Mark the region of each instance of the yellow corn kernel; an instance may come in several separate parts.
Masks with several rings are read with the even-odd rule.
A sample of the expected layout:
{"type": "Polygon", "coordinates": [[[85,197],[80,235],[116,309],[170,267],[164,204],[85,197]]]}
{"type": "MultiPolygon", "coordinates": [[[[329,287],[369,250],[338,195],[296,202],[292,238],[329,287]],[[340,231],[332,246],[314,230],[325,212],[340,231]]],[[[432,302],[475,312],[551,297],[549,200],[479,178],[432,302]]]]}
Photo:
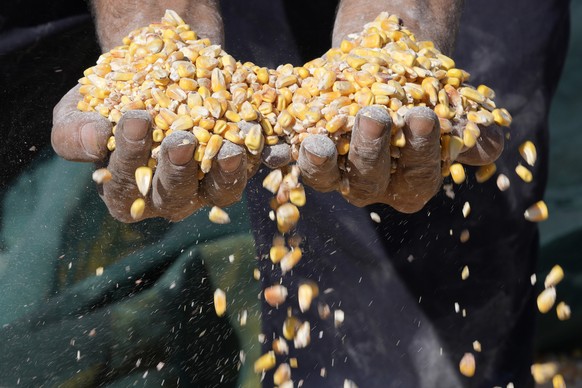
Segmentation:
{"type": "Polygon", "coordinates": [[[546,277],[544,282],[544,286],[545,288],[552,287],[556,286],[562,280],[564,276],[564,272],[561,266],[559,265],[554,265],[546,277]]]}
{"type": "Polygon", "coordinates": [[[224,138],[229,141],[233,143],[238,145],[242,145],[244,144],[244,140],[240,135],[240,131],[237,129],[228,129],[228,130],[224,132],[224,138]]]}
{"type": "Polygon", "coordinates": [[[485,85],[480,85],[477,87],[477,91],[485,97],[490,99],[494,99],[495,97],[495,93],[492,89],[485,85]]]}
{"type": "Polygon", "coordinates": [[[222,107],[219,101],[215,98],[211,97],[207,97],[203,102],[203,106],[210,112],[211,116],[217,119],[221,117],[222,113],[222,107]]]}
{"type": "Polygon", "coordinates": [[[380,95],[387,96],[391,96],[396,94],[397,90],[393,85],[385,83],[384,83],[377,82],[373,83],[370,89],[372,93],[376,96],[380,95]]]}
{"type": "Polygon", "coordinates": [[[159,128],[157,128],[152,131],[152,137],[153,141],[159,143],[163,141],[165,135],[163,130],[159,128]]]}
{"type": "Polygon", "coordinates": [[[80,100],[77,104],[77,109],[84,112],[88,112],[93,110],[93,107],[88,103],[83,100],[80,100]]]}
{"type": "Polygon", "coordinates": [[[263,150],[264,144],[264,137],[262,133],[261,125],[255,125],[250,128],[249,132],[245,135],[245,144],[249,152],[254,155],[258,155],[263,150]]]}
{"type": "Polygon", "coordinates": [[[560,302],[556,307],[556,312],[558,319],[562,321],[567,320],[571,317],[571,310],[569,306],[564,302],[560,302]]]}
{"type": "Polygon", "coordinates": [[[140,198],[137,198],[132,204],[130,208],[130,213],[131,217],[135,220],[141,218],[145,210],[145,203],[144,199],[140,198]]]}
{"type": "Polygon", "coordinates": [[[170,128],[172,131],[185,130],[190,130],[194,125],[192,118],[188,115],[181,115],[176,118],[171,125],[170,128]]]}
{"type": "Polygon", "coordinates": [[[197,89],[198,85],[196,81],[194,79],[190,78],[181,78],[179,81],[178,85],[182,90],[187,91],[194,91],[197,89]]]}
{"type": "Polygon", "coordinates": [[[480,135],[480,130],[477,124],[471,121],[467,121],[467,122],[463,131],[463,140],[465,147],[471,148],[475,146],[478,139],[480,135]]]}
{"type": "Polygon", "coordinates": [[[276,359],[275,354],[273,351],[269,351],[261,356],[255,361],[254,365],[254,369],[255,373],[262,373],[275,367],[276,363],[276,359]]]}
{"type": "Polygon", "coordinates": [[[217,288],[214,293],[214,306],[216,314],[220,317],[224,315],[227,307],[226,296],[225,292],[219,288],[217,288]]]}
{"type": "Polygon", "coordinates": [[[301,323],[295,316],[288,316],[284,322],[283,327],[282,333],[284,338],[289,341],[294,339],[298,329],[300,327],[301,323]]]}
{"type": "Polygon", "coordinates": [[[475,363],[475,359],[472,353],[465,353],[461,360],[460,359],[459,367],[460,373],[467,377],[473,377],[475,372],[476,367],[475,363]]]}
{"type": "Polygon", "coordinates": [[[346,40],[342,40],[342,41],[340,44],[340,49],[343,53],[347,53],[351,51],[354,47],[355,46],[353,42],[346,40]]]}
{"type": "Polygon", "coordinates": [[[399,128],[396,132],[392,137],[391,144],[399,148],[403,148],[406,144],[406,139],[403,131],[399,128]]]}
{"type": "Polygon", "coordinates": [[[215,206],[213,206],[210,211],[209,214],[209,220],[214,223],[219,224],[227,224],[231,222],[229,215],[224,210],[219,207],[215,206]]]}
{"type": "Polygon", "coordinates": [[[366,35],[362,37],[361,44],[363,47],[372,48],[378,48],[382,47],[383,43],[383,39],[382,38],[379,34],[375,33],[367,35],[366,35]]]}
{"type": "Polygon", "coordinates": [[[306,196],[305,191],[303,185],[299,185],[299,186],[290,190],[289,195],[289,199],[291,203],[299,207],[304,206],[306,202],[306,196]]]}
{"type": "Polygon", "coordinates": [[[286,287],[282,285],[274,285],[269,287],[265,288],[263,293],[265,300],[269,305],[273,307],[277,307],[285,302],[286,298],[287,298],[288,292],[286,287]]]}
{"type": "Polygon", "coordinates": [[[105,168],[99,168],[93,172],[92,177],[93,181],[97,183],[98,184],[103,184],[108,182],[111,180],[112,176],[111,172],[105,168]]]}
{"type": "Polygon", "coordinates": [[[524,159],[530,166],[534,166],[535,163],[537,158],[537,154],[535,145],[530,141],[526,141],[519,147],[519,151],[521,155],[524,159]]]}
{"type": "Polygon", "coordinates": [[[196,162],[201,162],[203,159],[204,154],[206,146],[207,145],[199,145],[195,150],[193,158],[196,162]]]}
{"type": "Polygon", "coordinates": [[[349,152],[350,146],[350,141],[346,138],[342,137],[337,141],[336,146],[339,155],[345,155],[349,152]]]}
{"type": "Polygon", "coordinates": [[[342,96],[346,96],[355,92],[356,91],[354,86],[352,82],[348,81],[335,81],[331,90],[339,92],[342,96]]]}
{"type": "Polygon", "coordinates": [[[152,182],[153,172],[151,168],[144,166],[138,167],[135,171],[135,178],[138,189],[141,194],[145,197],[149,191],[152,182]]]}
{"type": "Polygon", "coordinates": [[[300,285],[298,289],[298,299],[299,305],[301,312],[305,312],[310,308],[313,298],[318,297],[319,289],[316,283],[312,282],[307,282],[300,285]]]}
{"type": "MultiPolygon", "coordinates": [[[[208,160],[212,159],[216,156],[220,149],[222,145],[223,140],[222,136],[215,134],[210,137],[205,150],[203,159],[207,159],[208,160]]],[[[206,173],[209,171],[203,171],[206,173]]]]}
{"type": "Polygon", "coordinates": [[[289,348],[287,343],[284,338],[281,337],[275,338],[272,343],[272,347],[275,354],[280,355],[287,355],[289,352],[289,348]]]}
{"type": "Polygon", "coordinates": [[[464,145],[464,140],[457,136],[452,136],[450,137],[449,146],[449,153],[448,158],[452,161],[456,160],[462,149],[464,145]]]}
{"type": "Polygon", "coordinates": [[[192,132],[200,144],[201,143],[206,144],[210,140],[211,136],[210,132],[202,127],[198,126],[194,127],[192,132]]]}
{"type": "Polygon", "coordinates": [[[288,363],[283,363],[279,365],[274,373],[273,377],[273,381],[275,385],[276,386],[280,386],[285,383],[289,381],[291,377],[291,369],[288,363]]]}
{"type": "Polygon", "coordinates": [[[459,89],[459,93],[463,96],[470,100],[474,101],[481,104],[485,102],[485,97],[475,89],[467,87],[463,87],[459,89]]]}
{"type": "Polygon", "coordinates": [[[450,170],[451,176],[453,180],[456,184],[460,184],[464,182],[466,178],[465,171],[463,165],[459,163],[455,163],[450,166],[450,170]]]}
{"type": "Polygon", "coordinates": [[[328,121],[325,127],[328,132],[330,133],[334,133],[341,129],[342,129],[346,126],[347,122],[347,116],[345,115],[338,115],[334,117],[329,121],[328,121]]]}
{"type": "Polygon", "coordinates": [[[449,107],[442,104],[437,104],[434,109],[435,114],[440,118],[448,119],[452,119],[455,115],[455,114],[449,107]]]}
{"type": "Polygon", "coordinates": [[[494,109],[492,113],[493,115],[494,120],[498,125],[507,127],[511,125],[512,119],[511,115],[509,113],[505,108],[500,108],[502,109],[494,109]]]}
{"type": "Polygon", "coordinates": [[[293,247],[280,261],[280,265],[282,273],[285,273],[292,269],[302,258],[302,252],[301,248],[297,247],[293,247]]]}
{"type": "Polygon", "coordinates": [[[242,119],[246,121],[253,121],[257,120],[258,116],[257,113],[251,104],[247,101],[245,101],[241,106],[239,113],[242,119]]]}
{"type": "Polygon", "coordinates": [[[114,151],[115,149],[115,138],[114,136],[110,136],[108,139],[107,143],[107,147],[109,151],[114,151]]]}
{"type": "Polygon", "coordinates": [[[283,245],[275,245],[270,248],[270,257],[271,261],[275,264],[280,262],[288,253],[289,252],[288,248],[283,245]]]}
{"type": "Polygon", "coordinates": [[[265,177],[262,183],[263,187],[271,192],[271,193],[276,194],[278,191],[281,184],[283,180],[283,175],[281,169],[274,169],[265,177]]]}
{"type": "Polygon", "coordinates": [[[213,130],[215,125],[215,120],[212,118],[201,118],[198,124],[198,126],[208,130],[213,130]]]}
{"type": "Polygon", "coordinates": [[[524,182],[529,183],[533,180],[533,176],[530,170],[528,169],[524,166],[520,164],[514,169],[517,174],[524,182]]]}
{"type": "Polygon", "coordinates": [[[532,222],[538,222],[543,221],[547,219],[549,214],[547,206],[544,201],[538,201],[527,209],[524,214],[525,219],[532,222]]]}
{"type": "Polygon", "coordinates": [[[549,312],[552,308],[555,302],[556,298],[556,291],[554,287],[550,287],[545,289],[538,295],[537,300],[537,306],[539,311],[543,314],[549,312]]]}
{"type": "Polygon", "coordinates": [[[289,203],[287,203],[282,205],[278,208],[276,213],[277,223],[278,228],[281,233],[285,233],[291,230],[297,223],[299,219],[299,211],[296,205],[289,203]]]}
{"type": "Polygon", "coordinates": [[[154,87],[151,91],[152,96],[158,105],[162,108],[168,108],[170,105],[171,101],[169,97],[161,90],[154,87]]]}
{"type": "Polygon", "coordinates": [[[295,75],[289,74],[291,75],[282,76],[277,79],[275,83],[276,88],[278,89],[291,86],[292,85],[297,83],[297,78],[295,75]]]}
{"type": "Polygon", "coordinates": [[[224,75],[220,69],[215,67],[212,71],[211,76],[211,88],[213,92],[216,92],[226,90],[226,83],[224,75]]]}
{"type": "Polygon", "coordinates": [[[493,163],[487,165],[479,167],[476,172],[475,174],[476,180],[478,183],[482,183],[486,181],[492,177],[495,174],[496,170],[496,165],[493,163]]]}

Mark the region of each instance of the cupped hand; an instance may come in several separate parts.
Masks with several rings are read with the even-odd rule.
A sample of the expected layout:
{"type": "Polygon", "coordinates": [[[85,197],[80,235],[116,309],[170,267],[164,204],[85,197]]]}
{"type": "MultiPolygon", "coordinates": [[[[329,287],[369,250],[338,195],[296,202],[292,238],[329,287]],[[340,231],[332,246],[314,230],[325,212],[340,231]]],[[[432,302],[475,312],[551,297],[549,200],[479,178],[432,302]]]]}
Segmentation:
{"type": "Polygon", "coordinates": [[[135,179],[135,171],[138,167],[147,165],[151,154],[152,138],[152,128],[150,115],[145,111],[127,111],[118,123],[115,134],[116,149],[110,156],[107,147],[107,140],[111,133],[111,123],[97,113],[80,112],[75,108],[80,95],[76,86],[55,107],[53,117],[52,146],[58,154],[67,160],[96,163],[98,167],[106,166],[113,176],[110,180],[99,185],[99,192],[110,212],[116,219],[125,222],[132,222],[151,217],[162,217],[174,221],[181,220],[205,205],[226,206],[240,200],[247,181],[247,164],[246,151],[241,147],[225,140],[213,163],[212,168],[201,181],[197,179],[199,165],[193,157],[197,144],[195,136],[190,132],[178,131],[165,138],[161,145],[151,187],[145,198],[146,204],[145,211],[141,217],[134,219],[130,216],[130,208],[134,200],[141,197],[135,179]]]}
{"type": "MultiPolygon", "coordinates": [[[[298,162],[304,182],[317,190],[323,192],[339,190],[349,202],[357,206],[363,206],[375,203],[384,203],[401,212],[412,213],[421,209],[438,191],[442,183],[440,139],[440,128],[438,118],[431,109],[424,107],[416,107],[409,110],[406,116],[403,131],[406,141],[405,147],[401,148],[399,157],[392,159],[390,155],[390,141],[392,121],[386,109],[378,106],[365,107],[358,113],[352,132],[349,152],[344,166],[340,169],[336,148],[331,139],[323,135],[313,135],[306,138],[301,145],[298,162]],[[391,168],[395,166],[395,172],[391,174],[391,168]]],[[[465,151],[458,156],[457,160],[472,165],[481,165],[490,163],[498,157],[503,147],[503,135],[498,127],[491,126],[483,129],[475,147],[465,151]]]]}

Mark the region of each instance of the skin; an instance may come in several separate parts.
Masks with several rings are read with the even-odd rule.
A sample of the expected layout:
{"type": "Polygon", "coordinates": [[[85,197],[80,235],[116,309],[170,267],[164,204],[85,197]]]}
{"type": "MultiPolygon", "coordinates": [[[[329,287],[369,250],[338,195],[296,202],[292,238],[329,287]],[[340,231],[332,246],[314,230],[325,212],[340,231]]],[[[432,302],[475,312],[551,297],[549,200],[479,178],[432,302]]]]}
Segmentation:
{"type": "MultiPolygon", "coordinates": [[[[288,146],[267,147],[261,156],[250,157],[242,147],[226,142],[215,159],[211,170],[201,182],[194,178],[199,165],[192,159],[197,140],[188,132],[174,133],[164,140],[143,216],[138,220],[131,219],[129,209],[134,199],[140,197],[134,178],[135,169],[146,164],[150,154],[152,125],[149,116],[143,111],[126,112],[118,125],[116,132],[116,149],[109,159],[106,144],[112,124],[97,113],[82,113],[75,108],[79,98],[78,87],[74,87],[55,107],[53,117],[52,144],[57,154],[68,160],[95,163],[100,167],[107,166],[113,178],[98,189],[112,216],[123,222],[133,222],[152,217],[162,217],[177,222],[206,205],[226,206],[240,200],[246,183],[261,162],[272,168],[287,164],[291,158],[288,146]]],[[[440,131],[437,116],[428,108],[415,108],[409,111],[404,129],[407,144],[401,151],[396,173],[390,174],[389,140],[391,123],[389,115],[379,107],[368,107],[359,112],[353,129],[349,156],[343,172],[337,164],[337,151],[331,140],[325,136],[316,135],[306,138],[300,149],[298,164],[305,183],[320,191],[337,191],[342,180],[350,187],[344,198],[358,207],[378,202],[387,204],[402,212],[412,213],[421,209],[438,191],[442,183],[440,153],[440,131]]],[[[445,54],[452,51],[462,4],[460,0],[417,0],[367,1],[344,0],[339,5],[333,32],[333,42],[336,47],[348,34],[360,31],[366,22],[372,20],[382,11],[400,14],[407,26],[416,33],[417,39],[432,40],[445,54]]],[[[173,9],[203,37],[208,37],[215,43],[223,44],[223,26],[217,2],[209,0],[193,1],[178,0],[161,2],[150,0],[121,2],[110,0],[96,0],[92,3],[100,44],[104,51],[110,50],[130,31],[162,17],[165,9],[173,9]]],[[[503,150],[503,135],[499,127],[482,128],[476,147],[460,154],[457,160],[470,165],[481,165],[493,162],[503,150]]]]}

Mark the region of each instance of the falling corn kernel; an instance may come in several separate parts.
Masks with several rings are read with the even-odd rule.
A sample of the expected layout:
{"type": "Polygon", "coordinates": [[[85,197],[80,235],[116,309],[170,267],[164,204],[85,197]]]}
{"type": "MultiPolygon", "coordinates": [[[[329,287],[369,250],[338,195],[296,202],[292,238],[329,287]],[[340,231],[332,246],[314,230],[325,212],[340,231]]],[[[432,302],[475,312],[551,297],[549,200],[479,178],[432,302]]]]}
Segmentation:
{"type": "Polygon", "coordinates": [[[558,319],[562,321],[567,320],[570,318],[571,314],[571,308],[566,303],[562,301],[556,306],[556,311],[558,319]]]}
{"type": "Polygon", "coordinates": [[[510,186],[510,182],[509,178],[505,175],[503,174],[499,174],[496,182],[498,189],[503,192],[504,191],[506,191],[510,186]]]}
{"type": "Polygon", "coordinates": [[[269,351],[261,356],[255,361],[254,365],[254,369],[255,373],[261,373],[271,369],[275,367],[276,363],[276,359],[275,355],[273,351],[269,351]]]}
{"type": "Polygon", "coordinates": [[[229,215],[224,210],[219,207],[215,206],[213,206],[210,211],[209,214],[209,220],[214,223],[219,224],[227,224],[231,222],[229,215]]]}
{"type": "Polygon", "coordinates": [[[535,163],[537,158],[537,154],[535,145],[530,141],[526,141],[519,147],[519,151],[521,155],[528,165],[533,166],[534,166],[535,163]]]}
{"type": "Polygon", "coordinates": [[[552,379],[552,387],[555,388],[566,388],[566,384],[564,378],[561,374],[556,374],[552,379]]]}
{"type": "Polygon", "coordinates": [[[310,332],[311,330],[310,322],[306,321],[299,326],[293,340],[295,348],[298,349],[304,348],[308,346],[311,340],[310,332]]]}
{"type": "Polygon", "coordinates": [[[481,352],[482,350],[482,349],[481,345],[479,341],[475,340],[472,345],[473,345],[473,348],[475,352],[481,352]]]}
{"type": "Polygon", "coordinates": [[[273,307],[277,307],[285,302],[286,298],[287,298],[288,292],[286,287],[282,285],[272,285],[274,286],[267,287],[264,291],[264,297],[268,304],[273,307]]]}
{"type": "Polygon", "coordinates": [[[289,251],[289,249],[283,245],[275,245],[270,248],[270,252],[269,254],[271,261],[275,264],[280,262],[285,256],[289,251]]]}
{"type": "Polygon", "coordinates": [[[152,179],[153,173],[152,169],[149,167],[144,166],[138,167],[135,171],[135,178],[138,189],[141,194],[145,197],[148,193],[151,186],[152,179]]]}
{"type": "Polygon", "coordinates": [[[107,169],[106,168],[102,168],[95,170],[92,175],[92,180],[98,184],[103,184],[108,182],[111,180],[112,176],[111,172],[107,169]]]}
{"type": "Polygon", "coordinates": [[[492,177],[495,173],[497,169],[495,164],[494,163],[483,166],[480,166],[475,173],[475,178],[478,183],[482,183],[486,181],[492,177]]]}
{"type": "Polygon", "coordinates": [[[469,240],[470,236],[470,233],[468,229],[465,229],[461,231],[460,236],[459,238],[460,242],[465,243],[469,240]]]}
{"type": "Polygon", "coordinates": [[[310,308],[313,298],[317,296],[319,291],[317,285],[313,282],[308,282],[300,285],[298,289],[298,299],[299,305],[301,312],[305,312],[310,308]]]}
{"type": "Polygon", "coordinates": [[[294,339],[298,329],[301,324],[301,323],[297,318],[293,316],[288,316],[284,322],[283,327],[282,333],[284,338],[289,341],[294,339]]]}
{"type": "Polygon", "coordinates": [[[475,373],[476,368],[474,355],[471,353],[465,353],[461,360],[460,359],[459,367],[460,373],[467,377],[473,377],[475,373]]]}
{"type": "Polygon", "coordinates": [[[469,270],[468,266],[464,266],[462,270],[461,275],[462,280],[466,280],[469,276],[469,270]]]}
{"type": "Polygon", "coordinates": [[[289,359],[289,364],[291,368],[297,368],[298,366],[298,362],[297,358],[294,357],[289,359]]]}
{"type": "Polygon", "coordinates": [[[291,376],[291,369],[288,363],[283,363],[279,365],[274,373],[273,377],[273,381],[276,386],[279,386],[284,383],[290,380],[291,376]]]}
{"type": "Polygon", "coordinates": [[[284,274],[291,270],[301,260],[302,256],[302,250],[298,247],[294,247],[281,259],[280,264],[281,270],[283,274],[284,274]]]}
{"type": "Polygon", "coordinates": [[[465,173],[465,171],[463,165],[459,163],[454,163],[454,164],[450,166],[450,170],[451,176],[453,180],[456,184],[460,184],[464,182],[466,178],[465,173]]]}
{"type": "Polygon", "coordinates": [[[271,193],[276,194],[283,179],[283,175],[281,170],[279,169],[275,169],[270,172],[265,178],[262,183],[263,187],[271,192],[271,193]]]}
{"type": "Polygon", "coordinates": [[[256,267],[253,271],[253,278],[258,281],[258,279],[259,281],[261,277],[260,274],[260,270],[257,268],[256,267]]]}
{"type": "Polygon", "coordinates": [[[462,209],[462,213],[464,218],[467,218],[470,213],[471,209],[470,203],[469,202],[465,202],[462,209]]]}
{"type": "Polygon", "coordinates": [[[144,213],[145,209],[145,203],[144,199],[141,198],[137,198],[132,204],[130,209],[130,213],[131,217],[135,220],[140,219],[144,213]]]}
{"type": "Polygon", "coordinates": [[[533,180],[533,176],[530,170],[528,169],[524,166],[520,164],[515,168],[516,175],[517,174],[524,182],[529,183],[533,180]]]}
{"type": "Polygon", "coordinates": [[[96,268],[96,276],[102,276],[104,272],[104,268],[100,266],[101,267],[96,268]]]}
{"type": "Polygon", "coordinates": [[[226,295],[224,291],[219,288],[217,288],[214,293],[214,306],[216,314],[220,317],[224,315],[226,311],[227,304],[226,299],[226,295]]]}
{"type": "Polygon", "coordinates": [[[344,311],[339,309],[336,309],[334,312],[334,325],[336,328],[341,326],[343,324],[345,316],[344,311]]]}
{"type": "Polygon", "coordinates": [[[542,385],[551,380],[553,376],[555,376],[558,371],[558,364],[555,362],[548,362],[544,363],[536,363],[531,366],[531,373],[536,383],[542,385]]]}
{"type": "Polygon", "coordinates": [[[370,217],[374,222],[379,223],[381,222],[381,219],[379,215],[375,212],[370,212],[370,217]]]}
{"type": "Polygon", "coordinates": [[[289,352],[289,348],[287,343],[284,338],[280,337],[279,337],[275,339],[274,338],[272,345],[273,351],[278,355],[287,355],[289,352]]]}
{"type": "Polygon", "coordinates": [[[290,203],[286,203],[277,208],[276,213],[277,225],[281,233],[285,233],[291,230],[297,223],[299,219],[299,212],[298,207],[290,203]]]}
{"type": "Polygon", "coordinates": [[[559,265],[554,265],[546,277],[544,281],[544,287],[546,288],[551,287],[555,287],[564,277],[564,272],[561,266],[559,265]]]}
{"type": "Polygon", "coordinates": [[[528,208],[524,213],[525,219],[532,222],[539,222],[544,221],[548,218],[549,214],[547,206],[544,201],[538,201],[533,205],[528,208]]]}
{"type": "Polygon", "coordinates": [[[537,299],[537,306],[539,311],[544,314],[550,311],[554,304],[556,299],[556,291],[554,287],[544,289],[538,296],[537,299]]]}

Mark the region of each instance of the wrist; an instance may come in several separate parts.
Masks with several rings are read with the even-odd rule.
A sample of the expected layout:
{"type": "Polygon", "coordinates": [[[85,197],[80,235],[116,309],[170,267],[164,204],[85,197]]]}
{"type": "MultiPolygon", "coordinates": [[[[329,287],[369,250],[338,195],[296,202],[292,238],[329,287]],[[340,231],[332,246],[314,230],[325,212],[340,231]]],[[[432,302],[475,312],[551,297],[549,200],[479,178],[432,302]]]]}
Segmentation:
{"type": "Polygon", "coordinates": [[[192,1],[184,0],[162,1],[149,0],[140,2],[123,2],[115,0],[93,0],[92,5],[92,11],[94,16],[99,43],[103,51],[108,51],[114,47],[122,44],[122,39],[135,29],[157,22],[163,17],[166,9],[174,9],[184,20],[200,37],[208,38],[215,44],[223,44],[223,26],[218,1],[214,0],[206,0],[192,1]]]}

